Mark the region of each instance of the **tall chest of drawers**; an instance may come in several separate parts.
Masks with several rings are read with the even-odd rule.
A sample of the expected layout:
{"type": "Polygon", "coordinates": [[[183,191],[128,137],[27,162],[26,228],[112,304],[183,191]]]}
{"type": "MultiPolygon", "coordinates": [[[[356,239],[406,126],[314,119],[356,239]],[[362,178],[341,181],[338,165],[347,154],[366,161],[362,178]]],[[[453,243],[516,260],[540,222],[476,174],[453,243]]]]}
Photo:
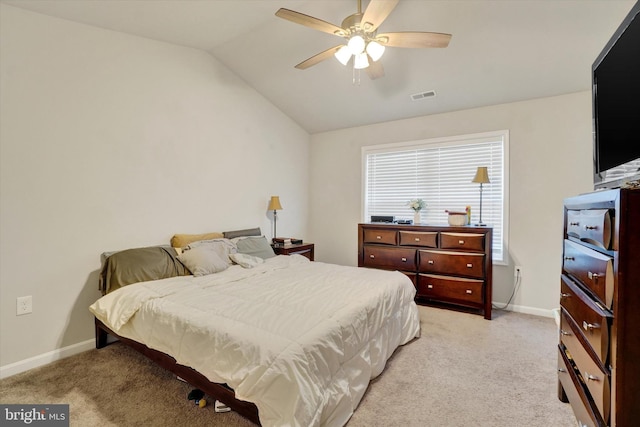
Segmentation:
{"type": "Polygon", "coordinates": [[[358,225],[358,266],[363,267],[397,270],[407,275],[416,287],[416,302],[436,303],[440,305],[465,308],[484,314],[485,319],[491,319],[492,273],[492,228],[486,227],[462,226],[464,227],[443,226],[404,225],[381,223],[364,223],[358,225]]]}
{"type": "Polygon", "coordinates": [[[564,201],[564,244],[560,293],[561,314],[558,353],[558,396],[562,401],[570,403],[580,426],[610,426],[623,427],[640,425],[640,190],[616,189],[596,192],[569,198],[564,201]]]}

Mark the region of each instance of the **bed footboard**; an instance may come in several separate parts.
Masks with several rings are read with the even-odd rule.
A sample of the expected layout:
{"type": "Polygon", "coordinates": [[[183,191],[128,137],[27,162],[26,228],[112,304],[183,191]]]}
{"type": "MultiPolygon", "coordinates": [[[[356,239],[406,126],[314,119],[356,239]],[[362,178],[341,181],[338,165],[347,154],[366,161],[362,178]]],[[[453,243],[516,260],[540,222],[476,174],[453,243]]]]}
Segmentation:
{"type": "Polygon", "coordinates": [[[109,335],[113,336],[123,343],[146,356],[161,367],[173,373],[181,378],[191,385],[203,391],[210,396],[220,401],[244,417],[259,425],[258,408],[252,403],[236,399],[233,390],[225,384],[220,384],[209,381],[206,377],[195,370],[189,367],[177,364],[174,358],[164,353],[150,348],[145,345],[130,339],[122,337],[113,332],[109,328],[96,318],[95,320],[96,348],[100,349],[108,345],[107,339],[109,335]]]}

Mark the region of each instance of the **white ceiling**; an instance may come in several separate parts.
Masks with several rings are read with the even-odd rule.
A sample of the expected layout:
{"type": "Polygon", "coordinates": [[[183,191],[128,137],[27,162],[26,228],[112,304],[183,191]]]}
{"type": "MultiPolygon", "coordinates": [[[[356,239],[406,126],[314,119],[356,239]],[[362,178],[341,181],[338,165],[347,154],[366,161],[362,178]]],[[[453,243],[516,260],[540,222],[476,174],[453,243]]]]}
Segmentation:
{"type": "MultiPolygon", "coordinates": [[[[453,34],[448,49],[417,49],[387,48],[382,60],[386,75],[372,82],[363,71],[359,85],[353,83],[353,72],[331,58],[304,71],[294,69],[294,65],[321,51],[341,43],[343,39],[277,18],[274,13],[283,6],[340,26],[343,19],[357,10],[357,0],[12,0],[0,0],[4,3],[56,17],[208,51],[310,133],[314,133],[380,122],[568,93],[590,89],[591,64],[636,0],[402,0],[380,28],[380,32],[409,31],[433,31],[453,34]],[[438,96],[413,102],[409,95],[434,89],[438,96]]],[[[363,0],[361,7],[365,8],[369,0],[363,0]]]]}

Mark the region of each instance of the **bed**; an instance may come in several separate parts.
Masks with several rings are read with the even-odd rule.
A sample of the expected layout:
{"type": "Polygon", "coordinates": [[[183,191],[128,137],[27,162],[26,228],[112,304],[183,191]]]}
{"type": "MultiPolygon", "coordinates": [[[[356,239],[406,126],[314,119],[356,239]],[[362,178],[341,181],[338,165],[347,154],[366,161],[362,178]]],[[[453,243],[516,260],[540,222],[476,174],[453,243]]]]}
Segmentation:
{"type": "MultiPolygon", "coordinates": [[[[406,276],[398,272],[342,266],[310,261],[301,255],[275,256],[263,237],[218,238],[191,243],[182,254],[176,255],[167,247],[142,248],[170,261],[159,268],[163,273],[136,272],[137,259],[124,265],[132,283],[111,287],[106,279],[101,281],[105,295],[89,307],[96,319],[96,347],[106,346],[106,334],[111,334],[145,354],[153,360],[255,422],[264,425],[341,426],[347,423],[363,396],[371,379],[381,374],[388,359],[396,348],[420,336],[420,325],[413,284],[406,276]],[[187,257],[199,251],[215,257],[218,265],[213,272],[199,270],[187,257]],[[254,250],[259,241],[260,251],[254,250]]],[[[117,276],[118,268],[110,265],[108,257],[102,274],[110,280],[117,276]]]]}

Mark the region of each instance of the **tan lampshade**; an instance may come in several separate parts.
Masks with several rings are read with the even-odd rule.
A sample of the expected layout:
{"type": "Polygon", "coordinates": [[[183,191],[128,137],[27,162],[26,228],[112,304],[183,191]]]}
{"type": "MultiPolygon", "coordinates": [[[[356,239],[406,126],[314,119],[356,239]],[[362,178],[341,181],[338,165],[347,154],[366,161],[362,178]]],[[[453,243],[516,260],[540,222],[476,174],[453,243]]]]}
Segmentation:
{"type": "Polygon", "coordinates": [[[280,196],[271,196],[270,202],[269,203],[268,210],[275,210],[273,211],[281,210],[283,209],[280,202],[279,197],[280,196]]]}
{"type": "Polygon", "coordinates": [[[488,175],[487,167],[478,167],[477,170],[476,174],[472,181],[474,183],[490,183],[490,181],[488,175]]]}

